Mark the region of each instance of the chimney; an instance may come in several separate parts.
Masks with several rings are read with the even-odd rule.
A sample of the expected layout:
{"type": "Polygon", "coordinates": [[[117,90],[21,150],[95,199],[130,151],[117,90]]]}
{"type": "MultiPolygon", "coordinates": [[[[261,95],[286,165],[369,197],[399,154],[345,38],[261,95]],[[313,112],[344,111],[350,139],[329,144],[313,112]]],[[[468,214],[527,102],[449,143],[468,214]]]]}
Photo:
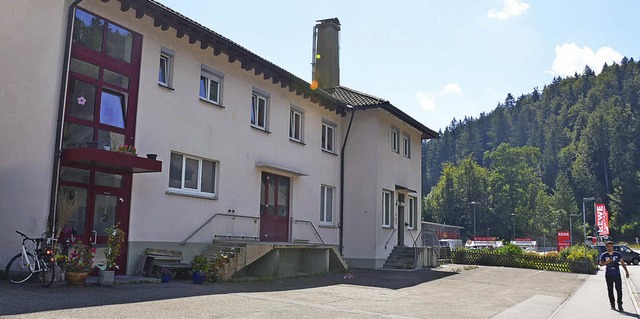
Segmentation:
{"type": "Polygon", "coordinates": [[[312,78],[317,81],[319,88],[326,88],[340,86],[339,53],[339,39],[340,23],[337,18],[329,18],[331,19],[318,20],[314,28],[314,32],[312,73],[312,78]]]}

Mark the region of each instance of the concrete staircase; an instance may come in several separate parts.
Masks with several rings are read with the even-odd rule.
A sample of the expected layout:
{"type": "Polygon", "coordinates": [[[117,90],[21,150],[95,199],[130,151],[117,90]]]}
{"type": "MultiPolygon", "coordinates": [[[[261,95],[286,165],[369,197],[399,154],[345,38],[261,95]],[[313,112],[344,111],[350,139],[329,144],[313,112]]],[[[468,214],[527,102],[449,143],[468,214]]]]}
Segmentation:
{"type": "Polygon", "coordinates": [[[416,269],[416,262],[415,258],[416,254],[416,247],[411,247],[395,246],[394,248],[385,262],[383,268],[388,269],[416,269]]]}

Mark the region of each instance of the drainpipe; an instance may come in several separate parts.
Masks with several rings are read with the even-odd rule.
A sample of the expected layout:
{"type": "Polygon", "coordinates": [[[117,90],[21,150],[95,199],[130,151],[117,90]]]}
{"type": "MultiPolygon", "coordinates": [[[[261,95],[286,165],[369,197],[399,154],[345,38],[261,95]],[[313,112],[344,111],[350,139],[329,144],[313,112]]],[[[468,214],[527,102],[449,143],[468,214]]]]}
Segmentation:
{"type": "Polygon", "coordinates": [[[344,226],[343,228],[344,220],[344,178],[345,156],[345,150],[348,139],[354,116],[355,112],[354,108],[351,109],[351,115],[348,126],[344,141],[343,140],[341,151],[341,156],[340,179],[340,209],[339,232],[339,251],[342,256],[344,256],[343,249],[343,234],[344,226]]]}
{"type": "Polygon", "coordinates": [[[51,236],[54,236],[56,231],[56,216],[55,216],[57,200],[57,191],[60,162],[62,137],[62,129],[67,86],[68,78],[68,70],[70,59],[71,43],[75,9],[82,0],[76,0],[70,5],[67,17],[67,25],[65,43],[65,48],[60,87],[58,112],[57,121],[56,132],[54,157],[52,169],[51,194],[48,220],[48,224],[51,236]]]}

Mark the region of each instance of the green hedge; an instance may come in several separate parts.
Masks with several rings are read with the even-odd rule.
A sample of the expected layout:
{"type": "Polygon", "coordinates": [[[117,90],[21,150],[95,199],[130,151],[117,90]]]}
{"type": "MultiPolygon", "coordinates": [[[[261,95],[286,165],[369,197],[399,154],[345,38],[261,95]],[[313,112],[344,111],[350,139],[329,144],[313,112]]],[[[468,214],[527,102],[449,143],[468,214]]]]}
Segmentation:
{"type": "Polygon", "coordinates": [[[466,264],[523,268],[546,270],[577,273],[594,274],[597,270],[596,259],[589,250],[585,250],[584,254],[573,254],[567,253],[567,259],[557,255],[548,256],[529,254],[512,254],[501,251],[479,250],[472,250],[463,248],[452,251],[452,263],[466,264]]]}

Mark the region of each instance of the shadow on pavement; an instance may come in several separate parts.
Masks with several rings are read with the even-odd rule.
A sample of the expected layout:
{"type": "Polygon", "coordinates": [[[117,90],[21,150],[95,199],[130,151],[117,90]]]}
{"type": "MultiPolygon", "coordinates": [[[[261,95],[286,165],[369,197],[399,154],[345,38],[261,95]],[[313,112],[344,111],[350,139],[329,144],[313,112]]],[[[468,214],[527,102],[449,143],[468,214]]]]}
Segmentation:
{"type": "Polygon", "coordinates": [[[42,288],[38,283],[12,284],[5,279],[0,284],[0,315],[13,315],[46,311],[88,307],[141,302],[210,295],[246,292],[264,292],[283,291],[341,285],[349,285],[373,287],[391,289],[401,289],[450,276],[457,273],[436,271],[429,269],[423,269],[412,271],[396,271],[365,269],[351,269],[350,275],[343,273],[333,273],[317,276],[289,279],[276,279],[268,281],[237,283],[208,283],[201,285],[195,285],[185,280],[173,280],[167,284],[121,284],[110,287],[88,286],[81,288],[70,288],[61,283],[56,282],[49,288],[42,288]]]}

